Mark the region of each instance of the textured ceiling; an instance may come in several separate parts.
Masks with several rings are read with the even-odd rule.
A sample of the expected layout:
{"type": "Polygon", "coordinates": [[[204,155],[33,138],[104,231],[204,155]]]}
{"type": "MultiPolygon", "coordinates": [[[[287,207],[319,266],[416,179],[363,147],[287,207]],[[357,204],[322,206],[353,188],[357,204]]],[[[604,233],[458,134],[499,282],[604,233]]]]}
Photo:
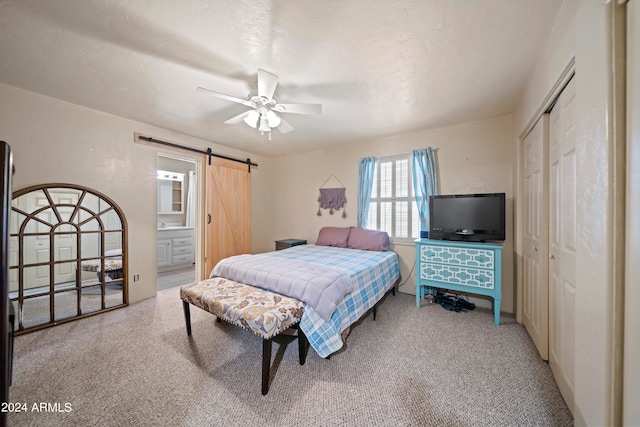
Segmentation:
{"type": "Polygon", "coordinates": [[[487,118],[511,113],[561,4],[561,0],[302,0],[293,1],[235,0],[0,0],[0,82],[267,157],[274,157],[320,149],[331,146],[487,118]],[[274,73],[280,78],[275,97],[282,103],[319,103],[324,106],[322,116],[282,115],[295,129],[286,135],[274,130],[271,140],[244,124],[227,125],[222,122],[248,109],[242,105],[196,93],[198,85],[244,99],[255,85],[258,67],[274,73]]]}

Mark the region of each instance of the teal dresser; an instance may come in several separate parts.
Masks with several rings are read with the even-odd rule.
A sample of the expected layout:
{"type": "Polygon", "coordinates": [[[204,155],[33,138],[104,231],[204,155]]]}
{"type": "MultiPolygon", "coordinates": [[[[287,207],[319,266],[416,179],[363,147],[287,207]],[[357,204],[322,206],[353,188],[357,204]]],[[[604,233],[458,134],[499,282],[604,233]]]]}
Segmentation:
{"type": "Polygon", "coordinates": [[[415,277],[416,293],[416,306],[420,307],[421,300],[425,298],[425,287],[443,288],[449,290],[488,296],[494,299],[494,323],[499,326],[501,294],[502,245],[495,243],[459,242],[455,241],[421,239],[416,241],[416,273],[415,277]]]}

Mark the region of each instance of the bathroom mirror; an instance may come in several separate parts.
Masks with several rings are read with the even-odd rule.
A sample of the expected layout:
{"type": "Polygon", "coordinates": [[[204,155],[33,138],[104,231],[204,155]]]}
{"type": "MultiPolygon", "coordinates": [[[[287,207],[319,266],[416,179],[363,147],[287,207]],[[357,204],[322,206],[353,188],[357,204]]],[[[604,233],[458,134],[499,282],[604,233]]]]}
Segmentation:
{"type": "Polygon", "coordinates": [[[10,220],[9,265],[9,299],[16,314],[14,329],[16,335],[128,305],[126,220],[120,208],[109,198],[89,188],[65,184],[47,184],[28,188],[14,192],[10,220]]]}
{"type": "Polygon", "coordinates": [[[158,170],[157,180],[158,184],[158,214],[183,214],[183,200],[184,174],[174,172],[158,170]]]}

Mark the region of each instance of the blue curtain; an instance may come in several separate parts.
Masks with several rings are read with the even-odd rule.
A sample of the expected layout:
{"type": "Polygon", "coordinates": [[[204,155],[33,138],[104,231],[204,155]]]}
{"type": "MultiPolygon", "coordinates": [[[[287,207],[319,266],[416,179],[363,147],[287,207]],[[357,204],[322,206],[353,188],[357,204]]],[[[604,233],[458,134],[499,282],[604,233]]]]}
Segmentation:
{"type": "Polygon", "coordinates": [[[416,150],[412,151],[413,183],[418,210],[420,217],[421,231],[429,231],[429,196],[437,194],[437,172],[435,156],[435,149],[431,147],[424,149],[416,150]]]}
{"type": "Polygon", "coordinates": [[[358,196],[358,227],[363,228],[367,228],[368,217],[374,178],[376,161],[376,157],[367,157],[359,160],[359,173],[358,196]]]}

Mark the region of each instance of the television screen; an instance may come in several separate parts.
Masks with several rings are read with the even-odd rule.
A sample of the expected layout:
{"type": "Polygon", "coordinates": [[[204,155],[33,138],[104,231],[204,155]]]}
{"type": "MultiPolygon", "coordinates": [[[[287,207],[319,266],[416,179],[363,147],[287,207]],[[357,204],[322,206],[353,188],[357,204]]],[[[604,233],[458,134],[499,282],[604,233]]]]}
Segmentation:
{"type": "Polygon", "coordinates": [[[470,241],[505,240],[505,193],[488,193],[486,194],[474,194],[440,195],[430,197],[430,222],[429,239],[470,241]]]}

